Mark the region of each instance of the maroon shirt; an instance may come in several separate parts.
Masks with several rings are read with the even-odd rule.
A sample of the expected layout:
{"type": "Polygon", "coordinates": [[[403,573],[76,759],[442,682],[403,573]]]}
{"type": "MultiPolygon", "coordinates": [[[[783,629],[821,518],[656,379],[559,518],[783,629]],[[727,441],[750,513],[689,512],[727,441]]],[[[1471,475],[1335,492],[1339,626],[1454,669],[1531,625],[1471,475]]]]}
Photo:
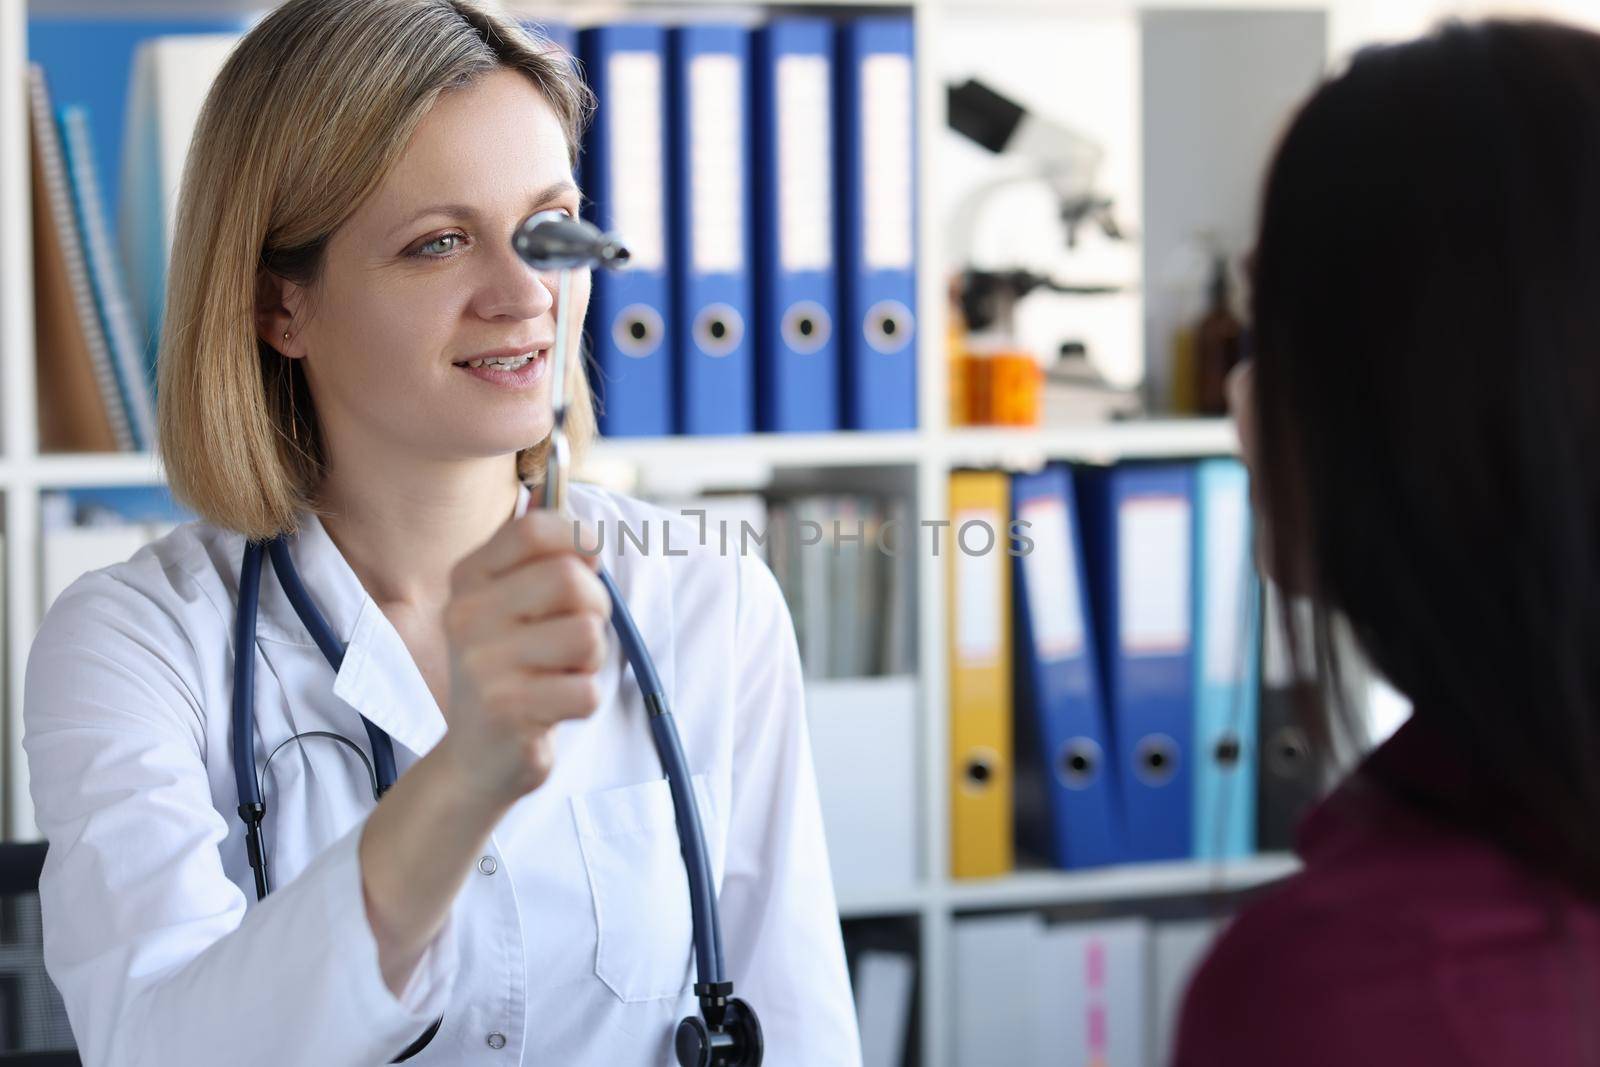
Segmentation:
{"type": "Polygon", "coordinates": [[[1600,907],[1509,855],[1485,837],[1397,797],[1377,780],[1402,781],[1451,810],[1470,811],[1475,793],[1463,762],[1449,758],[1450,744],[1414,717],[1299,824],[1295,842],[1304,868],[1247,906],[1220,939],[1193,979],[1181,1016],[1174,1062],[1176,1067],[1482,1065],[1486,1067],[1600,1065],[1600,907]]]}

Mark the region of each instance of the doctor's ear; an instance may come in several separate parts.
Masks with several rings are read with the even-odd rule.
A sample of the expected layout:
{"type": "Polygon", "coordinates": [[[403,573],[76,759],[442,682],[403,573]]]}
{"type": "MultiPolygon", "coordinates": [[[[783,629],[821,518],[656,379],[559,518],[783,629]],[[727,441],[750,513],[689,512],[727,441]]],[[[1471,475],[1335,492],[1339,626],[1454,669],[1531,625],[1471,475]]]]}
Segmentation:
{"type": "Polygon", "coordinates": [[[297,345],[296,317],[294,310],[300,303],[303,292],[300,287],[263,268],[257,274],[255,309],[255,328],[259,338],[287,358],[301,358],[305,354],[302,346],[297,345]]]}

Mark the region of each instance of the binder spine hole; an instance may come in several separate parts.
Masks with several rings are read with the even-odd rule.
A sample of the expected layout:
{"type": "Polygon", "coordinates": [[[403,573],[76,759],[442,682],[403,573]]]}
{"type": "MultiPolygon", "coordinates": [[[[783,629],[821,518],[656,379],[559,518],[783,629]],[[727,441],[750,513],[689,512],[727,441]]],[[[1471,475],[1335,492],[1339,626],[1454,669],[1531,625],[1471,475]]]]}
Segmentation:
{"type": "Polygon", "coordinates": [[[655,309],[642,304],[625,307],[617,316],[613,324],[612,337],[617,350],[630,357],[643,358],[653,354],[659,347],[666,331],[661,316],[655,309]]]}
{"type": "Polygon", "coordinates": [[[864,327],[867,342],[873,349],[885,354],[892,354],[905,348],[911,340],[913,317],[910,309],[898,301],[886,300],[873,305],[867,312],[864,327]]]}
{"type": "Polygon", "coordinates": [[[1267,747],[1269,770],[1275,775],[1285,778],[1297,778],[1305,774],[1309,763],[1309,743],[1304,733],[1298,727],[1286,727],[1274,734],[1267,747]]]}
{"type": "Polygon", "coordinates": [[[1083,789],[1089,787],[1095,780],[1103,760],[1103,754],[1099,745],[1089,738],[1075,738],[1064,746],[1058,763],[1057,772],[1062,785],[1071,789],[1083,789]]]}
{"type": "Polygon", "coordinates": [[[994,770],[991,761],[980,756],[969,760],[965,769],[965,780],[969,788],[979,791],[987,788],[993,780],[994,770]]]}
{"type": "Polygon", "coordinates": [[[780,325],[783,344],[791,351],[804,355],[815,353],[826,345],[831,335],[831,320],[823,306],[814,302],[802,301],[790,306],[783,316],[780,325]]]}
{"type": "Polygon", "coordinates": [[[1149,785],[1162,785],[1172,780],[1177,770],[1177,753],[1175,741],[1163,735],[1152,735],[1141,740],[1136,748],[1134,770],[1139,779],[1149,785]]]}
{"type": "Polygon", "coordinates": [[[694,320],[693,333],[696,346],[706,355],[714,357],[726,356],[737,350],[743,338],[744,320],[734,308],[726,304],[715,304],[702,309],[694,320]]]}
{"type": "Polygon", "coordinates": [[[1242,746],[1240,740],[1235,735],[1228,735],[1218,740],[1215,749],[1215,760],[1218,765],[1224,768],[1232,768],[1239,762],[1242,754],[1242,746]]]}

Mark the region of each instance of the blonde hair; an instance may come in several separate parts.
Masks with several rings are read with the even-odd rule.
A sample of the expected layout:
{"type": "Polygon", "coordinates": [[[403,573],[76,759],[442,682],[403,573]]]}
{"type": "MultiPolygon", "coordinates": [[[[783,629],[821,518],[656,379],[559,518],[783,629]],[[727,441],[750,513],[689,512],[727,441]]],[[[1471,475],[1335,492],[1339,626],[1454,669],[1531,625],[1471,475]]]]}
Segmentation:
{"type": "MultiPolygon", "coordinates": [[[[594,101],[568,55],[507,20],[460,0],[289,0],[247,33],[229,56],[203,105],[182,178],[157,370],[159,448],[172,494],[202,519],[258,540],[296,531],[299,508],[322,513],[316,496],[327,465],[302,361],[287,358],[257,336],[255,308],[263,271],[308,286],[318,280],[328,240],[396,163],[414,130],[439,96],[503,67],[521,71],[538,87],[564,127],[573,162],[594,101]]],[[[573,373],[573,400],[566,424],[576,457],[595,434],[593,403],[584,373],[573,373]]],[[[517,453],[517,474],[526,484],[541,484],[548,439],[517,453]]]]}

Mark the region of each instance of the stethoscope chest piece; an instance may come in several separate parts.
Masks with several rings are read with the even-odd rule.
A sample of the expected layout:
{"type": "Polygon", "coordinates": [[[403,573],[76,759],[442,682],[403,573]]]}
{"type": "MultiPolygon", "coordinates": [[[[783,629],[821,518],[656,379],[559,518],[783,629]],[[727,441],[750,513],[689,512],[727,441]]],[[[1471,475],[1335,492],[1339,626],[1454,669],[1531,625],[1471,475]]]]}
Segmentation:
{"type": "Polygon", "coordinates": [[[716,1031],[709,1028],[705,1020],[698,1016],[686,1017],[679,1025],[676,1035],[676,1056],[679,1067],[761,1067],[764,1052],[762,1032],[759,1021],[752,1009],[742,999],[734,998],[728,1001],[722,1025],[716,1031]]]}

